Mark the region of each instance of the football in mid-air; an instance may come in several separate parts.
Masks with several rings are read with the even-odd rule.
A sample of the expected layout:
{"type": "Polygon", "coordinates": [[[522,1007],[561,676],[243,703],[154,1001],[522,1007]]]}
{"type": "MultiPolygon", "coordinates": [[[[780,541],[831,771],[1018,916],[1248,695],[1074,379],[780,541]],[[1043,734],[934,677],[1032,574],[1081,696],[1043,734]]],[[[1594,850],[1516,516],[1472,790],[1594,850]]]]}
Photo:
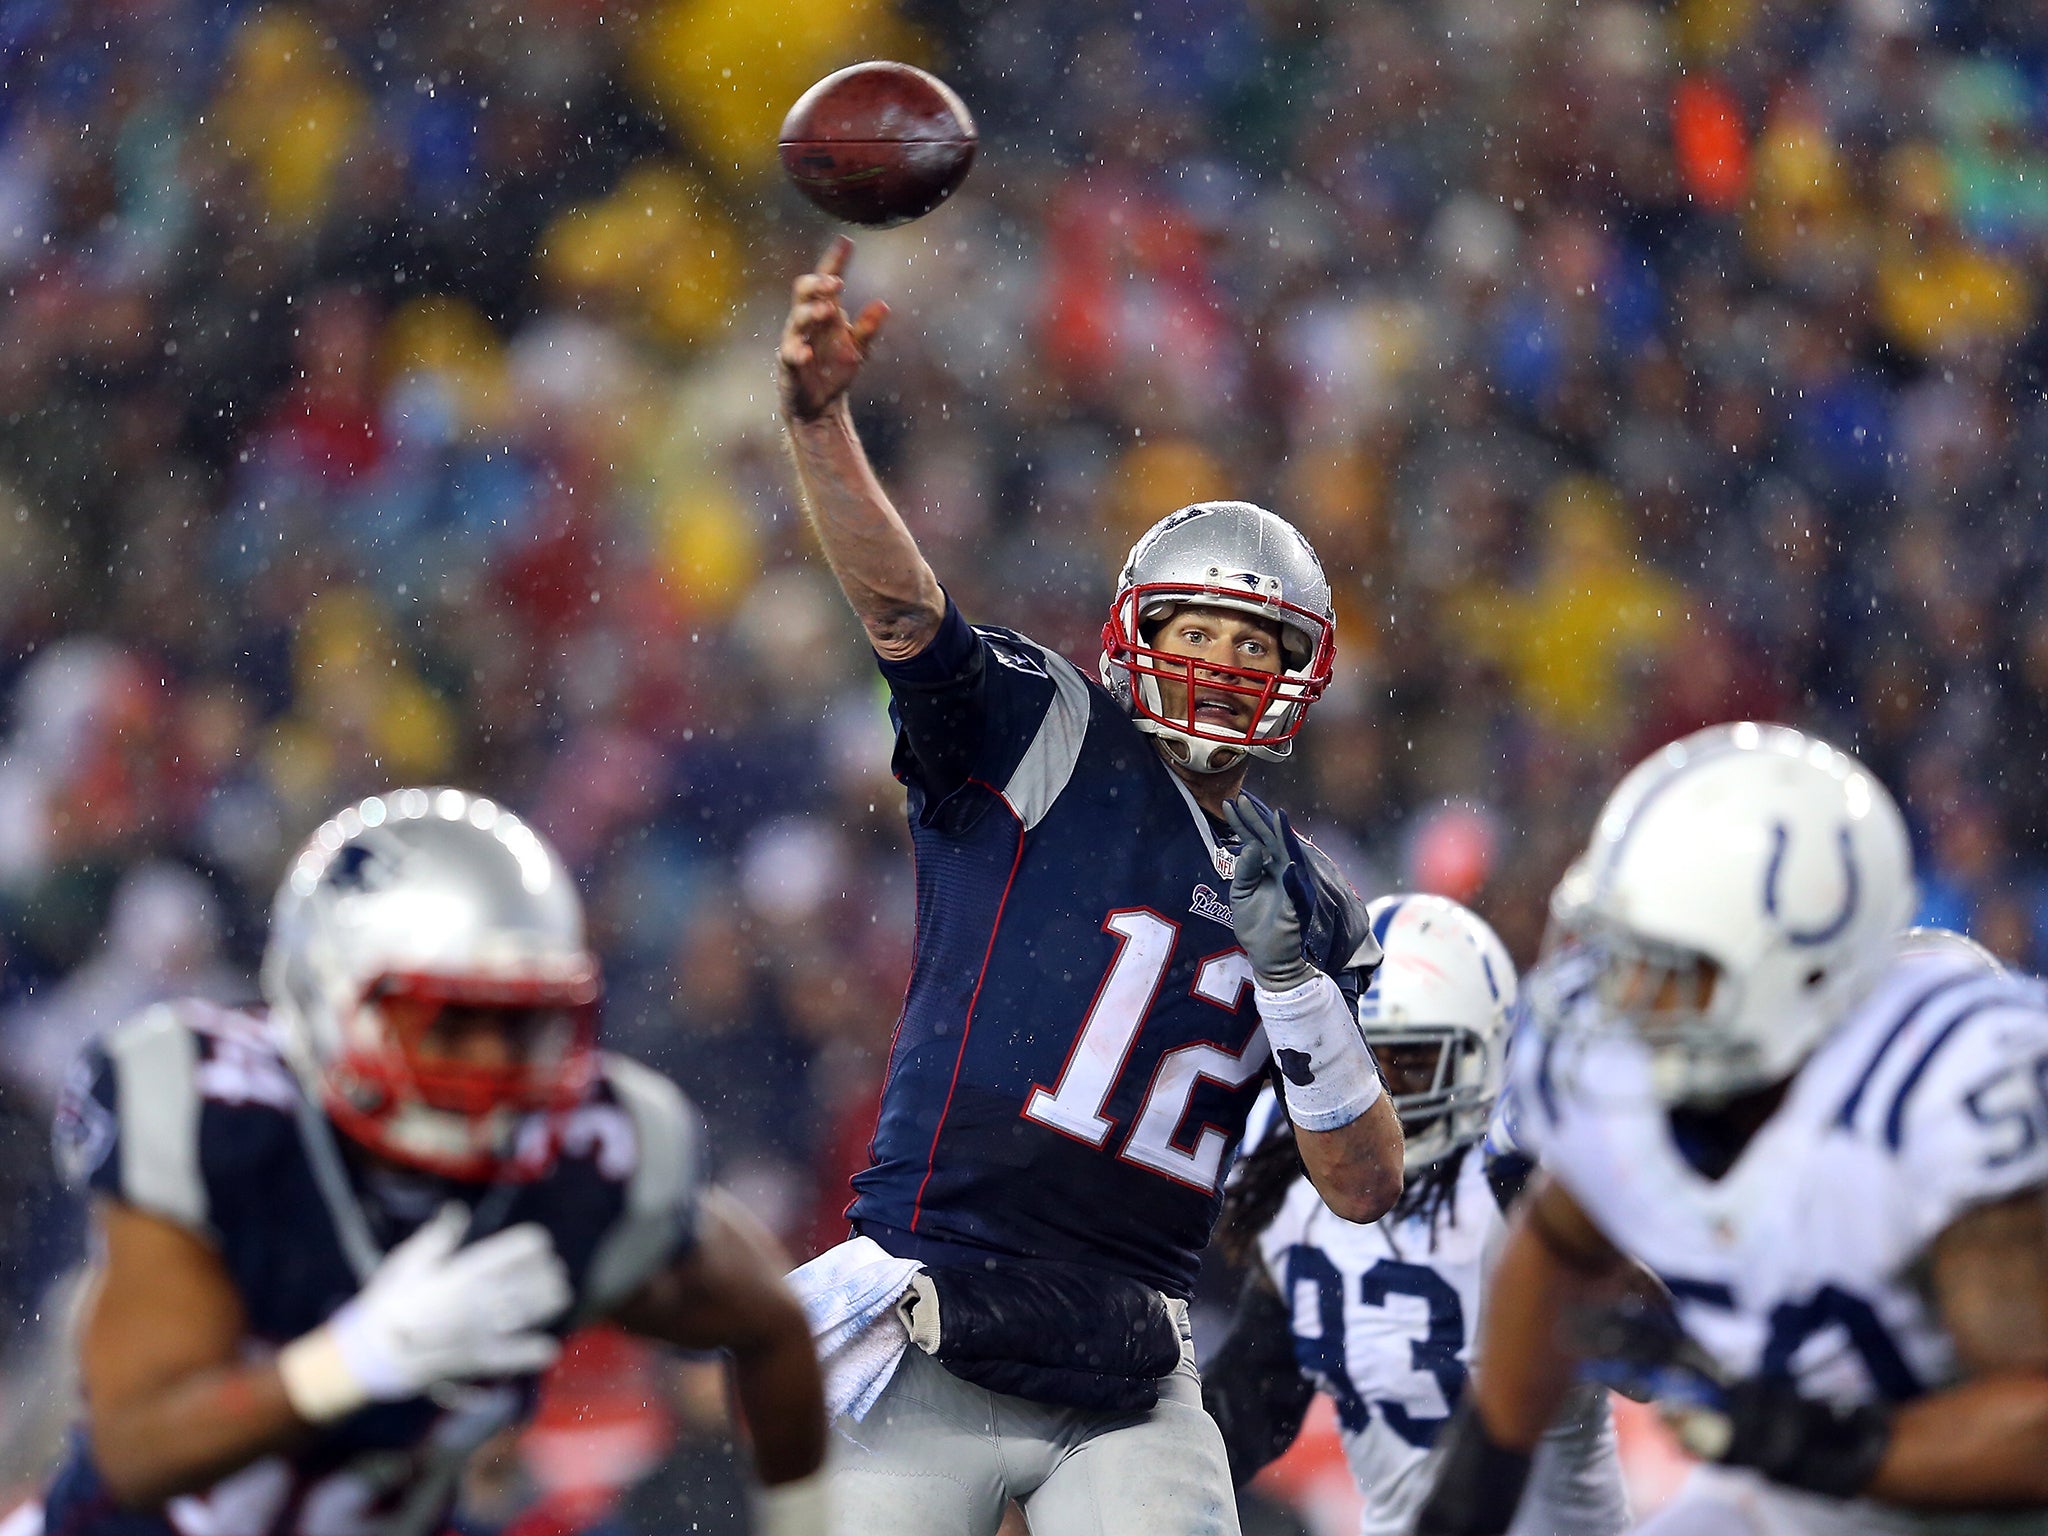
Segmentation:
{"type": "Polygon", "coordinates": [[[844,68],[815,83],[791,108],[780,131],[780,159],[787,174],[815,205],[835,218],[866,227],[886,227],[910,221],[932,211],[960,185],[973,161],[978,141],[973,118],[957,94],[933,75],[902,62],[872,61],[844,68]]]}

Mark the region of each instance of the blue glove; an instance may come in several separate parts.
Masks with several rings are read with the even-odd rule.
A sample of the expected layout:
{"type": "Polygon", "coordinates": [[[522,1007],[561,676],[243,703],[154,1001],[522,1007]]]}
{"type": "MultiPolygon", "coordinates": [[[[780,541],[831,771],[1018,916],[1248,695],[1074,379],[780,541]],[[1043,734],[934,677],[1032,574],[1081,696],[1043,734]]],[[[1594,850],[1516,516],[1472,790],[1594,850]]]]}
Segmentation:
{"type": "Polygon", "coordinates": [[[1224,818],[1241,840],[1230,895],[1235,933],[1252,964],[1258,985],[1272,992],[1288,991],[1308,981],[1315,973],[1303,951],[1304,920],[1313,907],[1313,894],[1305,874],[1306,860],[1285,815],[1240,795],[1224,805],[1224,818]]]}

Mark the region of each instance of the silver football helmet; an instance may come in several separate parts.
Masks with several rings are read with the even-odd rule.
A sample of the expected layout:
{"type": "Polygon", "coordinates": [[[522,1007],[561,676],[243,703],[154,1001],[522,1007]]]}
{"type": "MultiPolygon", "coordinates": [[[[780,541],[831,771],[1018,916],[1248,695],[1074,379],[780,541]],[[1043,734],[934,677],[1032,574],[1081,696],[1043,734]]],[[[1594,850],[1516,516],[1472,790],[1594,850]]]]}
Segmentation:
{"type": "Polygon", "coordinates": [[[1218,501],[1186,506],[1156,523],[1133,547],[1120,575],[1111,614],[1103,628],[1101,680],[1132,714],[1139,729],[1159,738],[1176,759],[1198,772],[1220,772],[1236,766],[1248,753],[1274,760],[1285,758],[1307,712],[1329,683],[1334,654],[1334,619],[1330,585],[1310,544],[1297,529],[1271,512],[1246,502],[1218,501]],[[1243,696],[1252,703],[1251,723],[1243,729],[1195,719],[1197,665],[1192,659],[1162,651],[1151,644],[1162,622],[1176,611],[1190,605],[1241,611],[1279,626],[1283,666],[1277,674],[1204,662],[1199,667],[1200,687],[1243,696]],[[1159,687],[1161,678],[1184,685],[1185,714],[1167,714],[1159,687]]]}
{"type": "Polygon", "coordinates": [[[260,980],[294,1065],[340,1131],[387,1158],[464,1180],[536,1177],[552,1159],[553,1135],[537,1134],[583,1097],[594,1074],[598,964],[586,944],[580,898],[558,854],[521,819],[486,799],[446,787],[400,789],[346,807],[321,826],[294,859],[276,897],[260,980]],[[445,1009],[490,1009],[503,1041],[485,1060],[441,1049],[434,1028],[445,1009]]]}
{"type": "Polygon", "coordinates": [[[1510,1011],[1516,999],[1517,977],[1513,963],[1491,926],[1460,903],[1433,894],[1383,896],[1369,905],[1371,925],[1383,948],[1383,962],[1358,1004],[1362,1029],[1390,1082],[1390,1100],[1404,1127],[1404,1167],[1411,1174],[1484,1137],[1502,1085],[1510,1011]],[[1427,1084],[1417,1088],[1401,1081],[1409,1072],[1427,1084]]]}

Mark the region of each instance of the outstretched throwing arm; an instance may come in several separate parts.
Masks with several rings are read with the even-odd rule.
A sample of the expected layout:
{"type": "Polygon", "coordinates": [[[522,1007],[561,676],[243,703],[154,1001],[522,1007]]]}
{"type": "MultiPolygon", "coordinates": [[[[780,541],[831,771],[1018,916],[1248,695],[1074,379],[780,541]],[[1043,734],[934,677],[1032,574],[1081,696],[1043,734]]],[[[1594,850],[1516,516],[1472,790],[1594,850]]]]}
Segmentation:
{"type": "Polygon", "coordinates": [[[881,658],[901,661],[921,652],[936,632],[946,609],[938,580],[875,475],[854,428],[846,396],[889,312],[878,300],[850,319],[842,306],[843,274],[854,246],[844,235],[833,243],[813,271],[797,278],[777,357],[779,398],[807,513],[833,573],[881,658]]]}

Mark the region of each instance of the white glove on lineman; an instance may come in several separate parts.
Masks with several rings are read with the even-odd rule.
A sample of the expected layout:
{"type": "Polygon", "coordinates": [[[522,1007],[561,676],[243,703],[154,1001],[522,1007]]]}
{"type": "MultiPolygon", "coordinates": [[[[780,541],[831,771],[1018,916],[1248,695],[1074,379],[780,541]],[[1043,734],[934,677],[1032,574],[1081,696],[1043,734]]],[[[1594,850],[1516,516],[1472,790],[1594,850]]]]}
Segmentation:
{"type": "Polygon", "coordinates": [[[544,1228],[527,1222],[458,1249],[470,1216],[463,1206],[450,1204],[385,1258],[359,1292],[324,1324],[280,1350],[277,1364],[289,1402],[308,1423],[327,1423],[371,1402],[405,1401],[442,1382],[527,1374],[548,1366],[559,1352],[559,1341],[539,1329],[566,1309],[572,1297],[567,1273],[544,1228]]]}

